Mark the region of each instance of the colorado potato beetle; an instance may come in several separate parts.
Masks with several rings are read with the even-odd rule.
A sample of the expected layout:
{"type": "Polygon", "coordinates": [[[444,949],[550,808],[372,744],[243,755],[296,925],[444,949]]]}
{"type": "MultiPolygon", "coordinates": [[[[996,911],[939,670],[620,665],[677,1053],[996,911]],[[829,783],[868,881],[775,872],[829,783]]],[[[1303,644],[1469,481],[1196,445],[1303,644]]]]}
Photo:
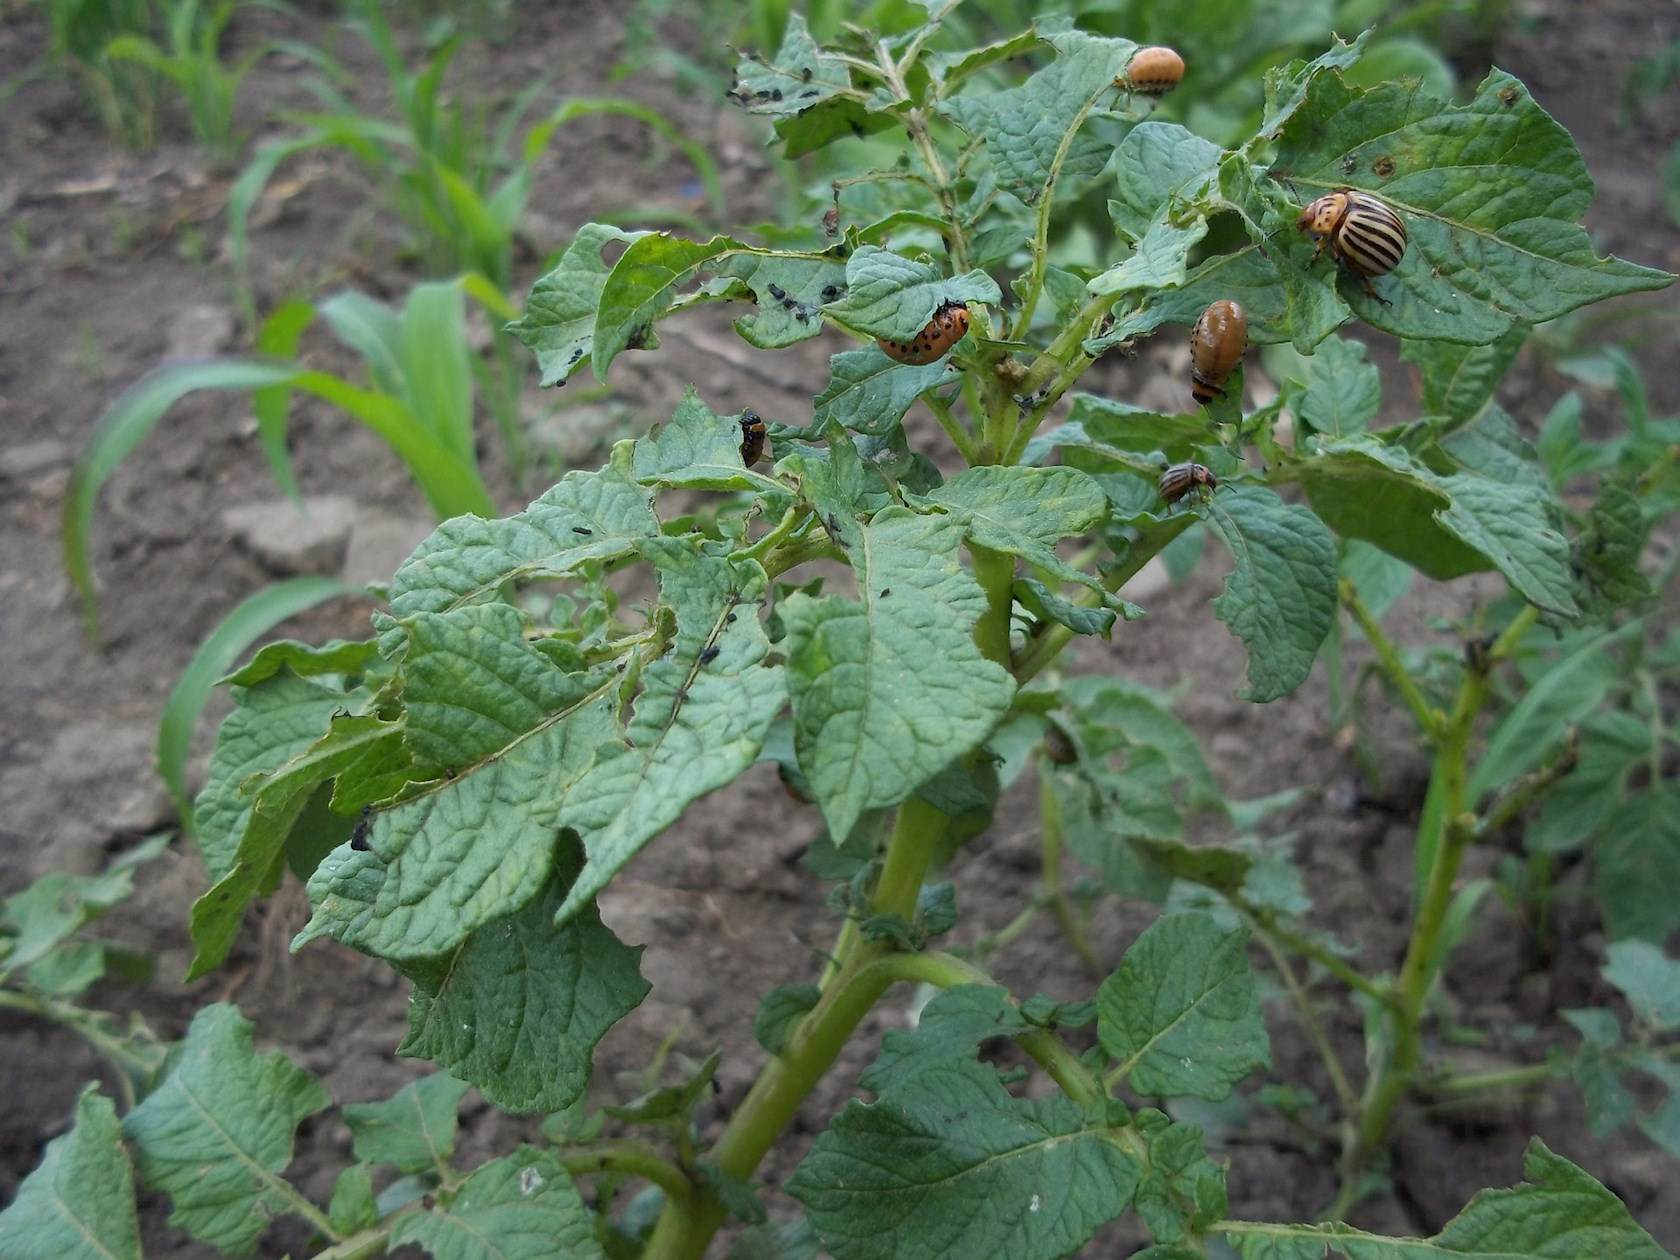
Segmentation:
{"type": "Polygon", "coordinates": [[[1161,475],[1159,483],[1159,492],[1162,499],[1170,505],[1175,504],[1193,489],[1210,494],[1217,486],[1217,478],[1207,467],[1198,463],[1186,462],[1168,467],[1161,475]]]}
{"type": "Polygon", "coordinates": [[[1147,46],[1138,49],[1131,58],[1121,79],[1115,81],[1115,86],[1146,95],[1161,95],[1178,85],[1184,75],[1185,65],[1181,55],[1168,46],[1147,46]]]}
{"type": "Polygon", "coordinates": [[[1391,272],[1400,263],[1407,245],[1407,228],[1397,212],[1377,197],[1349,188],[1330,193],[1310,203],[1297,219],[1296,228],[1318,241],[1311,263],[1327,248],[1348,271],[1360,279],[1368,293],[1386,303],[1370,284],[1370,278],[1391,272]]]}
{"type": "Polygon", "coordinates": [[[1247,319],[1242,307],[1232,300],[1218,300],[1208,306],[1198,318],[1193,328],[1191,343],[1191,394],[1198,404],[1207,405],[1217,395],[1223,395],[1225,382],[1242,358],[1247,345],[1247,319]]]}
{"type": "Polygon", "coordinates": [[[878,337],[877,343],[884,353],[898,362],[914,365],[924,365],[933,362],[949,351],[969,330],[970,316],[966,304],[948,300],[940,306],[929,323],[910,342],[898,342],[878,337]]]}
{"type": "Polygon", "coordinates": [[[740,418],[741,437],[740,450],[743,464],[749,468],[760,460],[764,452],[766,436],[766,425],[756,413],[749,410],[743,413],[740,418]]]}

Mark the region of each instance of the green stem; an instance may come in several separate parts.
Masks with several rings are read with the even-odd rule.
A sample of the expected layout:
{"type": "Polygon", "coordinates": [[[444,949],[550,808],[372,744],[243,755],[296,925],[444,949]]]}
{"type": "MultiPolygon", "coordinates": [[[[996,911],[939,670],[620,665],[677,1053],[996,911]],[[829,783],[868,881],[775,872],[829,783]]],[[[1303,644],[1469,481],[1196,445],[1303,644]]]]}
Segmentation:
{"type": "MultiPolygon", "coordinates": [[[[853,1031],[890,985],[892,973],[869,966],[890,953],[890,946],[853,935],[838,970],[816,1006],[799,1024],[780,1055],[767,1064],[713,1147],[710,1157],[725,1175],[746,1182],[841,1051],[853,1031]]],[[[874,911],[913,919],[920,889],[948,818],[929,804],[914,798],[901,806],[873,898],[874,911]]],[[[728,1213],[714,1191],[698,1186],[692,1206],[668,1201],[644,1253],[646,1260],[699,1260],[728,1213]]]]}
{"type": "MultiPolygon", "coordinates": [[[[1527,1089],[1557,1079],[1561,1074],[1558,1065],[1543,1063],[1470,1074],[1438,1076],[1427,1081],[1430,1093],[1445,1095],[1455,1095],[1527,1089]]],[[[1669,1061],[1680,1059],[1680,1041],[1672,1044],[1641,1048],[1642,1053],[1669,1061]]],[[[1636,1066],[1625,1052],[1605,1055],[1607,1063],[1618,1068],[1636,1066]]]]}
{"type": "Polygon", "coordinates": [[[1478,824],[1466,801],[1469,753],[1477,716],[1487,700],[1491,670],[1510,656],[1538,619],[1538,609],[1526,606],[1489,648],[1474,659],[1463,677],[1452,713],[1436,728],[1431,790],[1440,792],[1441,835],[1435,839],[1420,835],[1419,845],[1432,851],[1406,954],[1393,990],[1394,1037],[1388,1054],[1374,1064],[1361,1100],[1354,1142],[1344,1153],[1341,1188],[1333,1212],[1339,1216],[1350,1205],[1356,1185],[1374,1153],[1384,1144],[1399,1101],[1418,1081],[1423,1066],[1421,1026],[1425,1001],[1436,978],[1438,944],[1464,853],[1477,834],[1478,824]]]}
{"type": "Polygon", "coordinates": [[[694,1183],[683,1170],[645,1142],[613,1139],[568,1149],[561,1154],[560,1162],[573,1177],[606,1173],[621,1173],[638,1177],[659,1186],[669,1199],[687,1208],[691,1207],[694,1194],[694,1183]]]}
{"type": "Polygon", "coordinates": [[[1394,995],[1388,986],[1372,980],[1333,953],[1328,948],[1277,923],[1270,912],[1245,901],[1239,897],[1230,897],[1231,903],[1251,919],[1258,931],[1292,952],[1316,964],[1351,988],[1374,1002],[1385,1005],[1393,1004],[1394,995]]]}
{"type": "Polygon", "coordinates": [[[938,421],[942,428],[953,443],[966,464],[971,467],[979,462],[978,451],[973,439],[954,415],[951,408],[931,393],[922,395],[922,400],[938,421]]]}
{"type": "Polygon", "coordinates": [[[0,988],[0,1007],[21,1011],[70,1030],[85,1039],[114,1069],[123,1111],[131,1110],[136,1104],[134,1082],[147,1080],[162,1062],[163,1049],[159,1046],[157,1056],[148,1057],[133,1046],[131,1037],[112,1032],[107,1025],[116,1022],[108,1013],[84,1009],[61,1000],[0,988]]]}
{"type": "MultiPolygon", "coordinates": [[[[1186,514],[1157,528],[1134,540],[1123,562],[1102,577],[1103,588],[1110,593],[1118,592],[1152,558],[1196,520],[1195,516],[1186,514]]],[[[1018,683],[1023,685],[1055,661],[1075,635],[1073,630],[1059,623],[1051,625],[1025,645],[1013,661],[1013,671],[1018,683]]],[[[1085,587],[1069,600],[1078,607],[1093,608],[1101,604],[1101,597],[1093,589],[1085,587]]]]}
{"type": "Polygon", "coordinates": [[[1439,738],[1445,717],[1428,703],[1401,661],[1397,649],[1359,597],[1351,581],[1343,579],[1340,584],[1340,596],[1343,606],[1351,613],[1372,646],[1384,674],[1400,694],[1424,735],[1433,740],[1439,738]]]}
{"type": "Polygon", "coordinates": [[[1356,1113],[1358,1101],[1339,1058],[1324,1032],[1314,1004],[1278,942],[1264,932],[1258,938],[1267,952],[1325,1066],[1345,1117],[1356,1113]]]}
{"type": "Polygon", "coordinates": [[[1092,976],[1101,979],[1106,973],[1088,938],[1083,926],[1073,914],[1062,883],[1061,866],[1064,837],[1058,798],[1047,774],[1040,772],[1041,861],[1041,901],[1051,909],[1070,946],[1092,976]]]}

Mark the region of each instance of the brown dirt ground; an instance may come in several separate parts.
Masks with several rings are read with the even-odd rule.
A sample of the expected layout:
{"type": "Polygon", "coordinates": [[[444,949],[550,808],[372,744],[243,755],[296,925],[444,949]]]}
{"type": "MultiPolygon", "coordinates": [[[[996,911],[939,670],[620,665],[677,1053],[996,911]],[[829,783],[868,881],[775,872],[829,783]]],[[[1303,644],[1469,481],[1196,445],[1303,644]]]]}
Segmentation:
{"type": "MultiPolygon", "coordinates": [[[[224,512],[275,495],[242,399],[192,397],[127,461],[104,490],[93,543],[105,624],[97,647],[82,637],[56,534],[68,467],[105,401],[176,348],[236,349],[221,203],[227,184],[184,144],[138,159],[114,153],[67,87],[47,77],[25,83],[6,105],[0,136],[0,566],[0,893],[56,868],[87,872],[173,818],[149,768],[156,714],[191,649],[233,603],[273,577],[259,557],[232,544],[224,512]]],[[[668,1029],[694,1058],[724,1045],[719,1114],[740,1098],[763,1059],[747,1033],[758,995],[770,984],[808,979],[828,928],[823,894],[795,863],[818,827],[761,767],[698,807],[601,899],[606,920],[626,941],[644,943],[653,996],[604,1043],[596,1085],[623,1094],[668,1029]]],[[[1302,784],[1307,795],[1289,817],[1320,923],[1382,967],[1398,960],[1423,760],[1391,719],[1374,722],[1386,772],[1372,789],[1326,733],[1323,674],[1292,698],[1261,708],[1237,700],[1243,654],[1207,608],[1223,572],[1210,558],[1183,584],[1146,599],[1151,615],[1110,645],[1083,644],[1078,663],[1176,690],[1227,792],[1240,799],[1302,784]]],[[[230,998],[256,1023],[258,1037],[321,1075],[339,1103],[379,1099],[426,1068],[392,1054],[405,1026],[406,987],[382,966],[331,946],[284,952],[307,910],[295,885],[255,914],[226,969],[187,987],[186,909],[205,884],[197,856],[180,844],[141,875],[139,894],[104,921],[105,934],[158,960],[144,988],[105,984],[93,996],[105,1008],[140,1011],[164,1036],[177,1036],[202,1002],[230,998]]],[[[1680,10],[1657,2],[1553,3],[1523,5],[1492,50],[1579,139],[1600,190],[1588,221],[1601,247],[1651,265],[1680,268],[1680,233],[1663,211],[1656,171],[1680,136],[1673,109],[1648,108],[1617,124],[1617,95],[1635,58],[1680,37],[1680,10]]],[[[1521,1147],[1533,1133],[1607,1182],[1665,1247],[1680,1248],[1680,1177],[1643,1138],[1590,1139],[1577,1100],[1556,1092],[1501,1107],[1408,1115],[1398,1130],[1394,1192],[1362,1207],[1357,1221],[1388,1232],[1432,1233],[1476,1188],[1519,1180],[1521,1147]]],[[[627,90],[682,121],[721,158],[733,210],[745,222],[769,212],[770,169],[743,122],[645,75],[615,89],[604,81],[623,44],[622,6],[574,2],[521,14],[516,38],[462,56],[469,77],[504,84],[555,71],[569,94],[627,90]]],[[[1567,904],[1551,937],[1535,943],[1496,905],[1448,987],[1456,1020],[1489,1034],[1485,1055],[1536,1056],[1516,1035],[1557,1009],[1608,1000],[1596,970],[1603,940],[1587,910],[1567,904]]],[[[296,184],[255,235],[259,301],[353,285],[390,297],[412,282],[354,174],[331,161],[289,168],[296,184]]],[[[775,361],[775,377],[733,363],[725,324],[695,320],[665,330],[658,355],[628,356],[613,369],[613,396],[638,426],[665,415],[690,380],[720,414],[749,405],[794,424],[805,418],[831,345],[808,345],[775,361]]],[[[683,170],[631,123],[585,122],[561,134],[544,163],[529,228],[547,250],[605,207],[650,206],[691,213],[683,170]]],[[[0,1017],[0,1204],[65,1122],[77,1090],[101,1068],[77,1040],[51,1027],[0,1017]]],[[[401,528],[426,513],[414,488],[378,441],[316,405],[301,406],[292,442],[305,492],[351,494],[364,522],[401,528]]],[[[1257,1109],[1248,1125],[1223,1130],[1234,1216],[1303,1221],[1327,1201],[1334,1184],[1319,1146],[1257,1109]]],[[[995,828],[956,862],[961,945],[1004,925],[1037,872],[1031,793],[1006,797],[995,828]]],[[[1039,924],[992,964],[1018,991],[1082,997],[1091,987],[1048,924],[1039,924]]],[[[765,1174],[780,1179],[904,1007],[879,1009],[765,1174]]],[[[348,1133],[330,1113],[304,1126],[293,1171],[302,1190],[323,1204],[348,1154],[348,1133]]],[[[0,15],[0,82],[40,61],[44,40],[33,8],[10,4],[0,15]]],[[[1274,1080],[1303,1081],[1327,1097],[1323,1073],[1284,1009],[1274,1004],[1274,1080]]],[[[479,1106],[467,1113],[461,1151],[466,1162],[508,1150],[532,1125],[479,1106]]],[[[247,82],[245,109],[304,104],[298,66],[265,61],[247,82]]],[[[1429,637],[1427,617],[1464,610],[1489,585],[1463,581],[1413,600],[1401,613],[1414,637],[1429,637]]],[[[1511,407],[1533,425],[1564,385],[1538,363],[1526,362],[1512,385],[1511,407]]],[[[298,620],[287,631],[306,640],[365,633],[367,606],[344,604],[298,620]]],[[[1148,916],[1119,906],[1098,916],[1096,947],[1113,961],[1148,916]]],[[[1160,387],[1162,355],[1113,367],[1106,386],[1134,397],[1160,387]]],[[[205,1255],[164,1223],[165,1204],[145,1208],[149,1255],[205,1255]]],[[[1657,412],[1677,410],[1680,377],[1655,369],[1673,326],[1644,352],[1657,412]]],[[[363,70],[359,99],[376,103],[380,77],[352,38],[336,50],[363,70]]],[[[262,1255],[298,1254],[308,1241],[281,1225],[265,1236],[262,1255]]],[[[1356,1062],[1358,1025],[1350,1012],[1328,1021],[1339,1047],[1356,1062]]],[[[541,487],[501,478],[499,500],[513,511],[541,487]]],[[[1404,388],[1404,370],[1377,339],[1389,385],[1404,388]]],[[[267,27],[241,20],[232,37],[249,47],[267,27]]],[[[1136,1233],[1115,1231],[1090,1249],[1139,1244],[1136,1233]]],[[[323,338],[310,353],[348,367],[323,338]]],[[[1673,312],[1669,293],[1642,302],[1673,312]]],[[[537,274],[526,257],[516,291],[537,274]]]]}

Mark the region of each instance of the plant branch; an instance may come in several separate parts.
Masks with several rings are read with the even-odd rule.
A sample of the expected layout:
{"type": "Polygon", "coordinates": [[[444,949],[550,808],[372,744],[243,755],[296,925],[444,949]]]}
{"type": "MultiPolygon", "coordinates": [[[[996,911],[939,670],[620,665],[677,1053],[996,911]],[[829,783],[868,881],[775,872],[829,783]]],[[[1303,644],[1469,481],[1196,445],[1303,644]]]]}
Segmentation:
{"type": "Polygon", "coordinates": [[[692,1209],[695,1185],[683,1170],[647,1143],[631,1140],[610,1140],[567,1149],[560,1156],[561,1165],[573,1176],[613,1173],[629,1174],[655,1184],[672,1200],[681,1204],[684,1210],[692,1209]]]}
{"type": "Polygon", "coordinates": [[[1254,923],[1258,931],[1279,945],[1319,966],[1358,993],[1379,1004],[1392,1005],[1395,999],[1390,987],[1378,981],[1374,981],[1338,957],[1325,946],[1281,925],[1270,911],[1247,902],[1238,896],[1228,896],[1228,900],[1254,923]]]}
{"type": "MultiPolygon", "coordinates": [[[[782,1052],[767,1064],[712,1148],[711,1157],[725,1175],[746,1182],[838,1055],[853,1031],[890,985],[892,976],[869,966],[892,951],[889,946],[854,935],[837,971],[814,1008],[801,1020],[782,1052]]],[[[876,913],[897,913],[909,921],[914,916],[918,894],[949,818],[924,801],[913,798],[901,805],[873,898],[876,913]]],[[[710,1186],[697,1187],[692,1209],[668,1200],[644,1253],[646,1260],[699,1260],[728,1213],[710,1186]]]]}
{"type": "Polygon", "coordinates": [[[1357,1112],[1358,1096],[1351,1086],[1339,1057],[1330,1043],[1317,1016],[1316,1006],[1299,979],[1282,948],[1269,934],[1261,933],[1258,940],[1267,952],[1325,1066],[1344,1116],[1352,1116],[1357,1112]]]}
{"type": "Polygon", "coordinates": [[[1352,582],[1343,578],[1339,585],[1341,602],[1353,617],[1372,646],[1384,675],[1398,691],[1424,735],[1432,741],[1439,738],[1445,718],[1441,712],[1430,705],[1402,663],[1396,648],[1359,596],[1352,582]]]}
{"type": "MultiPolygon", "coordinates": [[[[1158,553],[1197,519],[1192,515],[1184,515],[1134,539],[1123,561],[1103,575],[1102,586],[1109,593],[1117,592],[1158,553]]],[[[1013,670],[1018,683],[1023,685],[1056,660],[1076,633],[1070,628],[1057,622],[1024,646],[1014,659],[1013,670]]],[[[1103,601],[1094,589],[1086,587],[1074,594],[1069,602],[1083,608],[1095,608],[1103,601]]]]}

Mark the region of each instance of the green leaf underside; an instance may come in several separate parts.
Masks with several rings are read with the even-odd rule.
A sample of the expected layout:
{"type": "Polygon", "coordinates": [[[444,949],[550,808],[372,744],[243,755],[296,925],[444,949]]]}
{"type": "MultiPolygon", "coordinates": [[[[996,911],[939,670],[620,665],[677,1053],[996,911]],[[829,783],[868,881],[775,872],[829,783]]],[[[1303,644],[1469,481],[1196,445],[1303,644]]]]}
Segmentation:
{"type": "Polygon", "coordinates": [[[98,875],[80,876],[65,872],[51,872],[0,902],[0,938],[8,946],[3,962],[8,972],[23,969],[47,957],[76,932],[133,893],[135,868],[161,854],[172,838],[166,834],[142,843],[98,875]]]}
{"type": "Polygon", "coordinates": [[[820,335],[824,326],[822,307],[838,298],[846,286],[846,267],[842,260],[828,255],[802,256],[779,254],[739,253],[722,258],[717,268],[718,274],[743,281],[753,292],[757,309],[733,321],[735,329],[749,344],[762,349],[782,348],[820,335]]]}
{"type": "Polygon", "coordinates": [[[441,1071],[408,1083],[388,1100],[365,1104],[346,1104],[340,1112],[351,1134],[355,1158],[368,1164],[388,1164],[407,1174],[446,1168],[454,1150],[459,1104],[471,1085],[441,1071]]]}
{"type": "MultiPolygon", "coordinates": [[[[402,728],[371,716],[343,716],[343,697],[327,692],[325,698],[335,700],[341,707],[326,713],[322,697],[291,712],[327,726],[329,732],[263,779],[253,795],[232,867],[192,907],[192,936],[198,951],[188,976],[193,979],[220,965],[230,949],[249,902],[271,889],[293,832],[317,787],[361,762],[399,749],[402,728]]],[[[261,691],[294,689],[279,676],[258,687],[261,691]]],[[[267,704],[252,712],[269,710],[267,704]]]]}
{"type": "MultiPolygon", "coordinates": [[[[640,540],[658,535],[659,526],[651,507],[651,492],[635,484],[616,460],[596,473],[569,473],[519,514],[491,522],[471,515],[446,520],[397,571],[391,587],[391,616],[398,622],[420,612],[442,613],[462,604],[495,600],[506,583],[564,576],[587,564],[618,559],[632,552],[640,540]]],[[[402,634],[390,629],[380,636],[381,651],[389,658],[400,653],[402,634]]]]}
{"type": "Polygon", "coordinates": [[[764,665],[770,646],[755,610],[767,591],[764,573],[757,565],[699,552],[689,541],[672,539],[644,544],[643,554],[658,574],[662,599],[676,613],[677,635],[674,648],[644,670],[632,715],[622,734],[599,746],[595,762],[561,799],[554,823],[575,828],[583,838],[587,860],[560,913],[564,917],[585,906],[640,848],[675,821],[692,801],[732,781],[756,760],[772,721],[788,699],[783,667],[764,665]]]}
{"type": "Polygon", "coordinates": [[[1301,481],[1316,514],[1339,535],[1368,541],[1433,577],[1442,580],[1495,568],[1526,598],[1544,610],[1568,617],[1576,613],[1568,544],[1556,525],[1558,506],[1548,491],[1538,485],[1501,483],[1468,473],[1438,475],[1398,448],[1363,435],[1323,443],[1315,457],[1301,466],[1301,481]]]}
{"type": "MultiPolygon", "coordinates": [[[[554,798],[585,773],[597,747],[614,730],[611,695],[577,695],[584,683],[564,676],[528,645],[496,639],[497,649],[526,653],[531,671],[541,668],[565,685],[550,698],[577,697],[550,715],[525,708],[523,696],[512,706],[484,708],[487,722],[465,721],[459,732],[459,747],[476,750],[479,760],[425,794],[372,816],[362,850],[347,842],[324,858],[307,884],[315,916],[293,942],[294,950],[323,934],[358,949],[393,961],[434,958],[450,952],[476,929],[525,905],[548,880],[554,857],[554,798]],[[535,728],[509,736],[502,750],[489,749],[488,719],[507,718],[514,732],[511,715],[537,718],[535,728]]],[[[460,610],[468,630],[515,615],[510,607],[488,606],[460,610]]],[[[447,678],[439,678],[437,695],[469,711],[485,694],[449,693],[447,678]]],[[[488,651],[482,636],[468,635],[463,652],[488,651]]],[[[450,635],[449,617],[436,617],[440,638],[450,635]]]]}
{"type": "Polygon", "coordinates": [[[1249,648],[1248,688],[1240,695],[1256,702],[1266,702],[1289,693],[1305,681],[1336,613],[1337,599],[1335,540],[1317,516],[1304,508],[1288,504],[1267,488],[1237,484],[1220,490],[1209,517],[1236,563],[1213,610],[1249,648]]]}
{"type": "Polygon", "coordinates": [[[1319,1260],[1329,1247],[1350,1260],[1447,1260],[1451,1257],[1485,1257],[1494,1260],[1522,1257],[1538,1260],[1600,1260],[1611,1255],[1621,1260],[1672,1260],[1633,1219],[1620,1199],[1585,1172],[1533,1138],[1524,1156],[1526,1182],[1509,1188],[1481,1190],[1443,1230],[1428,1239],[1381,1237],[1338,1223],[1314,1226],[1227,1222],[1214,1230],[1234,1244],[1245,1260],[1319,1260]]]}
{"type": "Polygon", "coordinates": [[[1667,957],[1659,944],[1649,941],[1620,941],[1608,946],[1609,959],[1603,970],[1604,977],[1625,995],[1637,1015],[1657,1033],[1668,1033],[1680,1027],[1680,962],[1667,957]]]}
{"type": "Polygon", "coordinates": [[[397,1053],[427,1058],[476,1087],[495,1105],[510,1112],[550,1112],[564,1109],[581,1097],[589,1081],[594,1046],[611,1026],[641,1003],[650,990],[637,968],[641,950],[623,945],[603,926],[592,904],[556,927],[556,916],[565,895],[565,884],[556,882],[515,914],[478,928],[453,954],[402,968],[416,986],[410,1005],[408,1034],[397,1053]]]}
{"type": "Polygon", "coordinates": [[[1376,414],[1380,403],[1380,381],[1376,365],[1367,362],[1364,344],[1339,337],[1332,337],[1319,344],[1309,362],[1311,375],[1299,405],[1300,420],[1317,432],[1335,437],[1361,432],[1376,414]]]}
{"type": "Polygon", "coordinates": [[[948,516],[920,516],[895,506],[881,511],[861,529],[849,557],[856,573],[861,600],[793,594],[779,608],[787,632],[788,688],[792,699],[796,754],[836,843],[843,841],[863,811],[900,803],[937,772],[977,746],[1002,719],[1015,690],[1007,671],[982,656],[971,637],[974,623],[985,610],[985,595],[958,559],[963,523],[948,516]]]}
{"type": "Polygon", "coordinates": [[[1671,782],[1646,786],[1619,804],[1610,814],[1593,846],[1594,883],[1611,938],[1639,938],[1651,941],[1665,941],[1680,924],[1680,905],[1673,893],[1680,876],[1680,788],[1671,782]]]}
{"type": "Polygon", "coordinates": [[[1053,549],[1064,538],[1084,533],[1107,517],[1108,501],[1099,484],[1086,474],[1072,468],[984,467],[971,468],[931,492],[927,501],[949,508],[966,522],[970,542],[989,550],[1017,556],[1061,581],[1082,584],[1103,594],[1105,602],[1117,608],[1123,603],[1104,589],[1099,579],[1064,562],[1053,549]]]}
{"type": "Polygon", "coordinates": [[[313,1077],[277,1051],[259,1058],[251,1049],[252,1027],[233,1007],[217,1003],[196,1014],[170,1076],[122,1120],[122,1132],[147,1183],[169,1194],[173,1207],[169,1223],[233,1255],[248,1251],[271,1217],[290,1209],[279,1173],[290,1163],[295,1128],[305,1118],[331,1105],[328,1093],[313,1077]]]}
{"type": "Polygon", "coordinates": [[[1124,1070],[1131,1088],[1144,1095],[1191,1096],[1215,1101],[1225,1098],[1233,1086],[1255,1068],[1269,1065],[1269,1047],[1245,947],[1246,930],[1223,932],[1209,915],[1194,913],[1163,917],[1146,930],[1126,953],[1119,968],[1102,984],[1098,997],[1099,1035],[1102,1046],[1124,1070]]]}
{"type": "Polygon", "coordinates": [[[1013,1260],[1048,1260],[1071,1253],[1126,1209],[1140,1170],[1107,1130],[1085,1128],[1079,1108],[1062,1095],[1030,1102],[1009,1097],[992,1068],[968,1061],[929,1067],[873,1104],[850,1103],[834,1120],[787,1183],[789,1192],[803,1203],[816,1230],[835,1260],[929,1260],[951,1256],[1009,1256],[1013,1260]]]}
{"type": "Polygon", "coordinates": [[[513,1154],[481,1166],[459,1187],[450,1200],[427,1211],[403,1216],[391,1230],[391,1247],[414,1244],[424,1248],[437,1260],[547,1260],[560,1255],[572,1260],[598,1260],[603,1256],[591,1216],[569,1175],[552,1153],[523,1145],[513,1154]]]}
{"type": "Polygon", "coordinates": [[[590,223],[582,226],[556,266],[533,285],[527,300],[526,315],[506,328],[536,355],[543,387],[565,384],[574,372],[587,362],[594,346],[596,318],[602,290],[611,269],[602,259],[603,248],[609,244],[634,242],[645,233],[625,232],[605,224],[590,223]]]}
{"type": "Polygon", "coordinates": [[[703,242],[685,240],[660,232],[638,237],[618,258],[602,289],[591,350],[592,368],[598,380],[604,381],[612,360],[634,342],[647,350],[658,347],[653,324],[669,310],[680,286],[697,280],[701,268],[730,250],[749,248],[742,243],[722,235],[703,242]]]}
{"type": "Polygon", "coordinates": [[[0,1254],[11,1260],[139,1260],[142,1255],[136,1213],[132,1170],[122,1142],[114,1104],[90,1085],[76,1101],[74,1128],[49,1142],[40,1164],[17,1187],[14,1199],[0,1215],[0,1254]]]}
{"type": "Polygon", "coordinates": [[[287,670],[233,691],[235,706],[220,728],[204,788],[195,802],[196,839],[212,881],[220,881],[233,869],[255,805],[255,796],[243,790],[251,775],[270,772],[303,756],[320,741],[335,712],[359,706],[359,699],[316,681],[299,678],[287,670]]]}

